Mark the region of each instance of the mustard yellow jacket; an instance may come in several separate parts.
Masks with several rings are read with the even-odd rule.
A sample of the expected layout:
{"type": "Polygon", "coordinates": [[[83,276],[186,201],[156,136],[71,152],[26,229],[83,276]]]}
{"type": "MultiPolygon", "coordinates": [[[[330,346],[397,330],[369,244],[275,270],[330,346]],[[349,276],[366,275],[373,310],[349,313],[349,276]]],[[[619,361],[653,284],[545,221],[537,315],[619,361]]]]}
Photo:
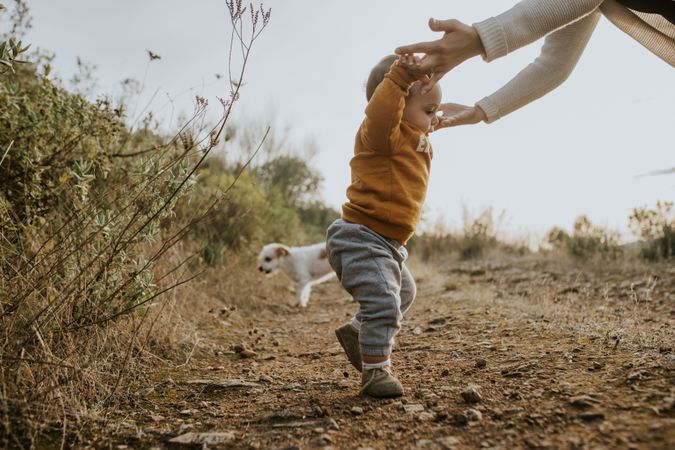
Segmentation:
{"type": "Polygon", "coordinates": [[[343,219],[349,222],[363,224],[381,235],[405,244],[413,234],[420,219],[429,179],[432,148],[424,131],[402,120],[405,99],[415,79],[403,68],[395,63],[374,92],[365,110],[366,116],[359,129],[355,139],[354,155],[350,162],[352,183],[347,190],[348,201],[342,207],[343,219]]]}

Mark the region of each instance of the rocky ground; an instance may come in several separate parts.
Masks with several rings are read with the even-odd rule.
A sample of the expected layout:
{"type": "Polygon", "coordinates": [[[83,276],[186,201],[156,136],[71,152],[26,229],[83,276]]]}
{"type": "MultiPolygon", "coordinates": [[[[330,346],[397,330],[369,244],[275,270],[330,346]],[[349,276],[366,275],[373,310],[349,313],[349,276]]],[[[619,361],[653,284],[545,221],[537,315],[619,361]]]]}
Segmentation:
{"type": "Polygon", "coordinates": [[[115,448],[174,448],[188,447],[286,449],[296,448],[545,449],[675,449],[675,382],[674,372],[675,266],[598,265],[585,267],[526,258],[507,262],[448,263],[436,266],[411,264],[418,281],[418,298],[405,321],[393,358],[395,371],[406,388],[406,396],[395,400],[376,400],[359,396],[360,374],[349,365],[332,331],[348,319],[356,307],[335,281],[317,287],[308,308],[302,311],[285,305],[293,294],[282,288],[269,298],[248,298],[264,306],[251,309],[226,303],[208,313],[210,350],[196,352],[186,364],[152,375],[153,381],[108,423],[105,434],[92,445],[115,448]]]}

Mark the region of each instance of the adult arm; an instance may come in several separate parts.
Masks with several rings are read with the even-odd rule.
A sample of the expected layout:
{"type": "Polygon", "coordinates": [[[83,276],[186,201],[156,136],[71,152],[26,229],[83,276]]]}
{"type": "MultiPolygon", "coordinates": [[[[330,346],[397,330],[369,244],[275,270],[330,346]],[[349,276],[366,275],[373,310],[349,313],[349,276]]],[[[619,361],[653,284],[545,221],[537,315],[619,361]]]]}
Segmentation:
{"type": "Polygon", "coordinates": [[[488,62],[492,61],[525,46],[594,12],[604,0],[523,0],[510,9],[499,15],[472,25],[478,34],[484,49],[483,58],[488,62]]]}
{"type": "Polygon", "coordinates": [[[484,112],[486,122],[490,123],[518,109],[543,96],[563,83],[573,71],[583,52],[596,26],[601,14],[596,10],[577,21],[547,36],[539,56],[505,85],[494,93],[477,102],[476,106],[484,112]]]}
{"type": "Polygon", "coordinates": [[[595,11],[603,0],[524,0],[500,15],[469,26],[453,19],[442,21],[430,19],[429,24],[432,31],[444,32],[443,36],[436,41],[424,42],[399,47],[394,51],[400,55],[410,53],[426,53],[419,66],[420,71],[430,74],[430,80],[426,85],[424,90],[428,90],[450,70],[473,56],[481,55],[488,62],[500,57],[539,39],[595,11]]]}

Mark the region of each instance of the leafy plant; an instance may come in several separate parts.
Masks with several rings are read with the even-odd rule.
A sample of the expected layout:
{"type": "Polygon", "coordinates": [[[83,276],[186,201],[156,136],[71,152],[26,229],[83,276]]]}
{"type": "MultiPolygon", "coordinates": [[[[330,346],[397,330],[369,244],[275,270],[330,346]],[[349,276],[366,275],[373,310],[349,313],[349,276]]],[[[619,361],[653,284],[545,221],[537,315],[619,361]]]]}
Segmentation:
{"type": "Polygon", "coordinates": [[[633,231],[645,241],[641,249],[642,255],[645,259],[649,260],[670,259],[675,258],[675,210],[673,202],[662,202],[658,201],[652,210],[646,207],[634,208],[629,218],[629,224],[633,231]]]}
{"type": "Polygon", "coordinates": [[[547,233],[546,242],[551,245],[554,249],[559,250],[573,257],[580,259],[586,259],[597,256],[604,258],[615,258],[622,253],[619,243],[619,237],[617,233],[608,230],[602,227],[594,225],[587,216],[583,215],[574,220],[572,235],[558,227],[554,227],[547,233]]]}

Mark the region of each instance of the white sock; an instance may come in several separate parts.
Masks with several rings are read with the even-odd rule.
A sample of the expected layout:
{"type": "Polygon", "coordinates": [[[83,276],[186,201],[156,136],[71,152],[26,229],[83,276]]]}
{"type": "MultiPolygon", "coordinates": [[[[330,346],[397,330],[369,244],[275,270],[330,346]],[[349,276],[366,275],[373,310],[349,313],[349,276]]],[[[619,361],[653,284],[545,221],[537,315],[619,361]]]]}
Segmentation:
{"type": "Polygon", "coordinates": [[[362,365],[363,369],[366,370],[376,369],[380,369],[391,366],[391,360],[389,357],[387,360],[377,363],[367,363],[363,362],[362,365]]]}
{"type": "Polygon", "coordinates": [[[361,326],[361,322],[355,317],[354,316],[351,320],[351,325],[359,332],[360,332],[361,326]]]}

